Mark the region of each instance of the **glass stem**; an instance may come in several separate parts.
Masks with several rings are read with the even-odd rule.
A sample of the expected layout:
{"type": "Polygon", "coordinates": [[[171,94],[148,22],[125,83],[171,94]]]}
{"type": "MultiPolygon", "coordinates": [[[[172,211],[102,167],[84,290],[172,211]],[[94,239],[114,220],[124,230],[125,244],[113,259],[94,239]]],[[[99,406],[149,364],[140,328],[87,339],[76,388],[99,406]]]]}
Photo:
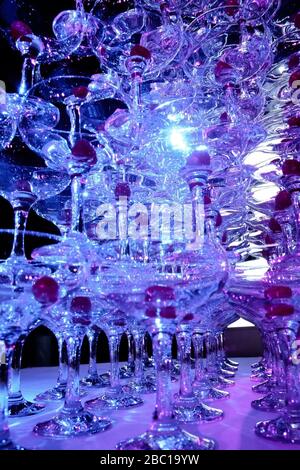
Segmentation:
{"type": "Polygon", "coordinates": [[[295,356],[295,352],[294,345],[296,344],[297,336],[297,331],[300,325],[297,325],[295,329],[289,328],[282,329],[278,331],[278,335],[281,346],[281,351],[283,358],[285,369],[286,399],[286,416],[291,423],[295,424],[295,429],[299,426],[300,420],[300,375],[299,371],[300,367],[299,361],[295,356]]]}
{"type": "Polygon", "coordinates": [[[217,371],[216,365],[215,350],[215,343],[214,339],[210,333],[205,335],[206,353],[207,356],[206,361],[206,365],[208,373],[214,376],[216,375],[217,371]]]}
{"type": "Polygon", "coordinates": [[[69,142],[71,147],[71,148],[75,146],[77,140],[81,139],[81,106],[77,104],[72,104],[68,106],[67,107],[67,112],[69,116],[70,122],[69,142]]]}
{"type": "Polygon", "coordinates": [[[191,378],[191,333],[188,331],[180,331],[177,335],[177,341],[179,354],[179,358],[181,366],[180,371],[180,389],[179,393],[181,397],[189,398],[193,397],[193,394],[191,378]]]}
{"type": "Polygon", "coordinates": [[[97,367],[97,347],[99,335],[99,332],[95,331],[89,331],[87,335],[88,337],[90,349],[90,355],[88,371],[88,375],[95,378],[98,376],[97,367]]]}
{"type": "Polygon", "coordinates": [[[67,382],[67,372],[68,368],[67,363],[68,363],[67,356],[66,346],[64,342],[64,338],[62,334],[57,333],[55,334],[57,341],[58,345],[59,363],[59,369],[56,387],[65,387],[67,382]]]}
{"type": "Polygon", "coordinates": [[[80,175],[73,175],[71,179],[72,206],[72,226],[71,230],[74,232],[78,232],[83,233],[84,229],[83,210],[83,193],[85,189],[86,181],[84,176],[80,175]]]}
{"type": "Polygon", "coordinates": [[[10,355],[10,360],[8,364],[8,392],[9,402],[14,402],[21,401],[23,397],[20,388],[20,376],[22,355],[25,338],[23,337],[16,342],[13,354],[10,355]]]}
{"type": "Polygon", "coordinates": [[[109,335],[109,346],[110,352],[111,372],[110,379],[111,389],[117,390],[120,386],[119,377],[119,351],[120,335],[116,333],[114,333],[109,335]]]}
{"type": "Polygon", "coordinates": [[[172,354],[172,334],[169,332],[159,331],[153,335],[153,348],[157,370],[157,382],[156,405],[154,416],[156,422],[154,423],[153,428],[157,430],[160,425],[167,424],[173,419],[172,393],[171,382],[172,354]]]}
{"type": "Polygon", "coordinates": [[[193,334],[192,339],[194,348],[195,360],[195,376],[194,385],[198,387],[205,383],[207,381],[206,378],[206,374],[204,360],[204,334],[202,333],[197,332],[193,334]]]}
{"type": "Polygon", "coordinates": [[[6,345],[6,360],[4,361],[0,360],[0,450],[6,446],[10,443],[10,436],[8,422],[8,364],[11,362],[14,349],[12,345],[6,345]]]}
{"type": "MultiPolygon", "coordinates": [[[[135,367],[134,350],[134,346],[133,335],[129,332],[127,332],[128,348],[128,365],[132,371],[135,367]]],[[[143,337],[142,350],[142,363],[143,361],[143,352],[144,354],[143,347],[144,343],[144,339],[143,337]]]]}
{"type": "Polygon", "coordinates": [[[25,56],[24,59],[22,68],[21,81],[19,87],[19,95],[22,96],[26,95],[29,90],[31,89],[34,84],[35,71],[36,65],[36,60],[31,58],[30,56],[25,56]]]}
{"type": "Polygon", "coordinates": [[[14,220],[15,224],[14,233],[14,239],[12,251],[12,257],[21,257],[25,258],[24,240],[29,211],[27,208],[26,210],[18,208],[14,210],[14,220]]]}
{"type": "Polygon", "coordinates": [[[65,400],[64,404],[63,411],[68,413],[75,412],[82,409],[82,405],[80,400],[79,387],[79,378],[80,358],[82,339],[75,335],[72,337],[67,337],[65,341],[66,341],[67,352],[68,362],[68,367],[67,382],[65,400]]]}
{"type": "Polygon", "coordinates": [[[133,333],[135,344],[136,355],[135,360],[135,382],[142,384],[144,381],[144,376],[143,357],[144,335],[144,333],[140,331],[137,331],[133,333]]]}

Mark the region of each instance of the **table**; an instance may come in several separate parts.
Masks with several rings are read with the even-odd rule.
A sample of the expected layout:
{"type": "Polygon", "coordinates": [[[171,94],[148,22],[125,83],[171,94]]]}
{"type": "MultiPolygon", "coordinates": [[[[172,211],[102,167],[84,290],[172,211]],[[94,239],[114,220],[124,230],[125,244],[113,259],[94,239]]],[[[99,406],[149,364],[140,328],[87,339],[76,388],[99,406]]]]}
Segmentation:
{"type": "MultiPolygon", "coordinates": [[[[241,358],[236,360],[240,363],[239,371],[236,376],[236,385],[229,389],[231,396],[229,400],[213,402],[212,406],[218,407],[224,410],[225,415],[223,420],[215,423],[190,425],[183,426],[189,432],[215,438],[218,444],[218,449],[229,450],[276,450],[300,450],[300,445],[292,445],[269,441],[258,437],[253,433],[255,422],[273,417],[275,414],[256,411],[250,407],[251,400],[260,397],[250,389],[253,384],[250,380],[250,365],[258,358],[241,358]]],[[[34,425],[42,420],[51,418],[62,404],[53,402],[47,405],[46,411],[38,415],[19,419],[10,418],[11,433],[14,441],[28,449],[47,450],[113,450],[117,442],[145,431],[149,425],[154,406],[155,395],[144,395],[145,404],[139,407],[124,411],[116,411],[105,414],[110,416],[113,422],[112,427],[106,432],[84,438],[62,439],[46,439],[36,436],[32,432],[34,425]]],[[[35,368],[22,370],[22,389],[26,398],[33,399],[36,394],[45,390],[55,384],[57,372],[57,368],[35,368]]],[[[93,398],[99,393],[99,389],[92,389],[85,399],[93,398]]],[[[107,370],[107,364],[102,364],[98,366],[101,371],[107,370]]],[[[81,375],[85,374],[88,366],[82,365],[81,375]]],[[[178,384],[174,384],[175,390],[178,384]]]]}

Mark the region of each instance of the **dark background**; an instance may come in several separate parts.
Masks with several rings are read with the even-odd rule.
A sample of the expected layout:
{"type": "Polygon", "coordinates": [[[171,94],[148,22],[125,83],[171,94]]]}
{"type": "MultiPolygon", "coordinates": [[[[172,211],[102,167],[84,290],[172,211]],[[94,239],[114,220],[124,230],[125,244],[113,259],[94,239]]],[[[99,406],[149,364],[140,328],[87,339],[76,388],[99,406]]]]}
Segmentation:
{"type": "MultiPolygon", "coordinates": [[[[0,80],[5,81],[7,92],[16,92],[19,85],[22,62],[19,52],[15,50],[9,31],[10,24],[17,19],[29,24],[35,34],[45,36],[52,36],[51,22],[60,11],[74,9],[75,0],[0,0],[0,53],[1,63],[0,80]]],[[[55,337],[45,328],[39,328],[30,334],[25,345],[23,362],[26,366],[30,365],[34,366],[57,363],[57,351],[55,337]]],[[[255,356],[261,354],[261,344],[258,332],[255,328],[238,328],[226,330],[226,347],[231,356],[255,356]]],[[[98,62],[95,57],[81,57],[75,56],[67,62],[62,61],[51,66],[44,67],[42,71],[43,76],[48,76],[62,74],[76,74],[89,75],[100,71],[98,62]]],[[[5,151],[2,156],[15,154],[24,161],[32,163],[39,159],[16,137],[13,142],[10,149],[5,151]]],[[[58,229],[51,223],[39,217],[32,211],[29,217],[27,230],[36,230],[44,232],[59,233],[58,229]]],[[[9,203],[0,197],[0,228],[13,228],[13,212],[9,203]]],[[[278,17],[282,17],[295,14],[300,8],[299,0],[283,0],[278,17]]],[[[104,5],[111,14],[119,12],[123,9],[125,0],[121,0],[121,5],[118,0],[103,0],[104,5]]],[[[9,257],[11,241],[0,235],[0,260],[9,257]]],[[[99,340],[99,360],[108,361],[108,348],[106,338],[104,334],[99,340]]],[[[88,360],[88,343],[84,341],[82,359],[84,363],[88,360]]],[[[126,354],[127,345],[125,338],[121,347],[122,355],[126,354]]],[[[29,243],[27,247],[29,256],[32,248],[29,243]]],[[[132,1],[128,0],[129,6],[132,1]]],[[[87,4],[92,1],[87,0],[87,4]]]]}

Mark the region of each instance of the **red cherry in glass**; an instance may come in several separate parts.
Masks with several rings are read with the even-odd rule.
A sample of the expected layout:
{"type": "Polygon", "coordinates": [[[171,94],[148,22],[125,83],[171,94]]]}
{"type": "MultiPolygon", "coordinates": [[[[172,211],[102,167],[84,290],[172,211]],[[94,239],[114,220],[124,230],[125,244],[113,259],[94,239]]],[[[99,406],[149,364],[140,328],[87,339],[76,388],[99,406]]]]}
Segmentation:
{"type": "Polygon", "coordinates": [[[220,121],[223,122],[231,122],[231,119],[227,112],[223,112],[220,116],[220,121]]]}
{"type": "Polygon", "coordinates": [[[14,40],[16,41],[21,37],[27,35],[32,34],[32,31],[30,27],[25,23],[19,20],[17,20],[13,22],[10,27],[11,34],[14,40]]]}
{"type": "Polygon", "coordinates": [[[78,296],[73,298],[71,302],[70,309],[72,313],[81,314],[88,314],[91,312],[92,308],[92,304],[90,298],[86,296],[78,296]]]}
{"type": "Polygon", "coordinates": [[[130,198],[131,194],[131,192],[129,184],[125,182],[118,182],[115,188],[115,198],[124,197],[130,198]]]}
{"type": "Polygon", "coordinates": [[[288,119],[288,125],[291,127],[300,127],[300,117],[298,116],[293,116],[288,119]]]}
{"type": "Polygon", "coordinates": [[[187,314],[183,317],[182,321],[184,322],[188,322],[193,320],[194,319],[194,315],[192,314],[187,314]]]}
{"type": "Polygon", "coordinates": [[[222,236],[221,242],[224,243],[228,242],[227,241],[228,235],[227,237],[227,232],[225,231],[222,236]]]}
{"type": "Polygon", "coordinates": [[[284,190],[281,190],[277,195],[275,199],[275,210],[284,210],[290,207],[292,203],[292,199],[290,194],[288,191],[284,190]]]}
{"type": "Polygon", "coordinates": [[[87,140],[83,139],[77,141],[71,152],[72,152],[73,157],[83,162],[85,162],[92,166],[96,164],[97,162],[97,155],[94,147],[87,140]]]}
{"type": "Polygon", "coordinates": [[[160,311],[160,316],[161,318],[170,319],[175,319],[176,317],[176,311],[175,307],[171,306],[165,306],[167,307],[163,307],[160,311]]]}
{"type": "Polygon", "coordinates": [[[228,72],[232,70],[232,66],[229,64],[225,62],[220,60],[216,65],[214,71],[215,76],[217,80],[219,80],[226,76],[228,73],[228,72]]]}
{"type": "Polygon", "coordinates": [[[216,227],[220,227],[222,224],[223,220],[221,215],[218,211],[218,213],[215,220],[215,225],[216,227]]]}
{"type": "Polygon", "coordinates": [[[292,160],[287,160],[283,163],[282,168],[283,175],[287,176],[290,175],[295,175],[300,176],[300,162],[296,160],[290,159],[292,160]]]}
{"type": "Polygon", "coordinates": [[[29,182],[25,180],[20,180],[16,182],[15,187],[17,191],[22,191],[30,193],[32,192],[31,186],[29,182]]]}
{"type": "Polygon", "coordinates": [[[265,242],[267,245],[271,245],[275,244],[275,241],[268,233],[265,237],[265,242]]]}
{"type": "Polygon", "coordinates": [[[188,157],[187,162],[187,166],[193,166],[197,167],[202,166],[209,166],[211,161],[210,155],[207,151],[203,150],[204,151],[195,151],[188,157]]]}
{"type": "Polygon", "coordinates": [[[85,99],[88,94],[89,91],[87,87],[83,86],[78,86],[73,89],[72,94],[76,97],[80,99],[85,99]]]}
{"type": "Polygon", "coordinates": [[[174,290],[170,287],[166,286],[153,285],[155,286],[150,286],[146,291],[145,296],[145,300],[150,302],[161,301],[170,300],[174,300],[175,298],[174,290]]]}
{"type": "Polygon", "coordinates": [[[53,304],[58,301],[59,295],[59,286],[55,279],[48,276],[43,276],[34,283],[32,287],[32,291],[34,296],[36,300],[42,304],[47,305],[53,304]]]}
{"type": "Polygon", "coordinates": [[[227,7],[231,7],[225,9],[227,15],[230,16],[234,16],[237,12],[237,10],[239,6],[239,1],[237,0],[226,0],[225,5],[227,7]],[[234,7],[236,8],[233,8],[234,7]]]}
{"type": "Polygon", "coordinates": [[[300,70],[298,69],[290,75],[289,82],[289,86],[291,86],[292,87],[294,82],[300,81],[300,70]]]}
{"type": "Polygon", "coordinates": [[[142,57],[147,60],[150,60],[151,58],[151,52],[146,48],[140,45],[136,45],[134,46],[133,46],[130,52],[130,55],[131,57],[136,56],[142,57]]]}
{"type": "Polygon", "coordinates": [[[289,69],[292,69],[298,67],[300,64],[300,57],[299,53],[295,53],[290,56],[289,63],[288,62],[289,69]]]}
{"type": "Polygon", "coordinates": [[[157,316],[157,309],[155,308],[148,308],[145,313],[146,316],[150,318],[153,318],[157,316]]]}
{"type": "Polygon", "coordinates": [[[268,300],[286,298],[291,298],[292,296],[292,291],[289,287],[280,285],[276,285],[272,286],[268,287],[270,288],[265,289],[264,295],[268,300]]]}
{"type": "Polygon", "coordinates": [[[271,218],[269,221],[268,226],[271,231],[275,233],[283,232],[282,231],[281,226],[275,218],[271,218]]]}
{"type": "Polygon", "coordinates": [[[92,309],[92,304],[90,298],[86,296],[78,296],[73,298],[71,302],[70,309],[74,316],[72,320],[74,324],[78,324],[86,326],[90,324],[90,313],[92,309]]]}
{"type": "Polygon", "coordinates": [[[280,303],[281,304],[276,304],[267,306],[266,311],[266,315],[268,318],[275,317],[283,317],[292,315],[294,312],[294,308],[292,305],[288,304],[280,303]]]}
{"type": "Polygon", "coordinates": [[[295,15],[294,19],[294,23],[296,27],[300,29],[300,12],[299,12],[295,15]]]}
{"type": "Polygon", "coordinates": [[[211,200],[210,195],[209,197],[206,193],[204,196],[204,204],[207,205],[211,204],[211,200]]]}

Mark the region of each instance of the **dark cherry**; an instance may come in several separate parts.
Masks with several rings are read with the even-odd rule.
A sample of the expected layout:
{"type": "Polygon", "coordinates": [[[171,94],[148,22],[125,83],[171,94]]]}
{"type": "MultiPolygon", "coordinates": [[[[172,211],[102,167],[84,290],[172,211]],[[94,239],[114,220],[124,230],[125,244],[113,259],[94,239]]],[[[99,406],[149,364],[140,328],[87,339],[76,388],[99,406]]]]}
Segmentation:
{"type": "Polygon", "coordinates": [[[71,152],[72,152],[73,157],[83,162],[85,162],[92,166],[96,164],[97,162],[97,155],[95,149],[91,143],[84,139],[80,139],[82,140],[77,141],[71,152]]]}
{"type": "Polygon", "coordinates": [[[129,184],[125,182],[118,182],[115,188],[115,198],[124,197],[130,198],[131,194],[131,192],[129,184]]]}
{"type": "Polygon", "coordinates": [[[300,81],[300,69],[298,69],[290,75],[289,81],[289,85],[292,86],[294,82],[299,81],[300,81]]]}
{"type": "Polygon", "coordinates": [[[88,94],[89,91],[87,87],[83,86],[78,86],[73,89],[72,94],[76,97],[80,99],[85,99],[88,94]]]}
{"type": "Polygon", "coordinates": [[[281,304],[269,305],[267,306],[266,311],[266,315],[268,318],[277,317],[283,317],[293,315],[294,311],[294,307],[292,305],[288,304],[280,303],[281,304]]]}
{"type": "Polygon", "coordinates": [[[206,193],[204,196],[204,204],[207,205],[211,204],[211,200],[210,195],[209,197],[206,193]]]}
{"type": "Polygon", "coordinates": [[[34,296],[36,300],[42,304],[47,305],[53,304],[58,301],[59,295],[59,286],[55,279],[48,276],[43,276],[34,283],[32,287],[32,291],[34,296]]]}
{"type": "Polygon", "coordinates": [[[27,35],[32,34],[32,32],[31,28],[27,24],[22,21],[18,20],[17,20],[13,22],[10,27],[11,34],[14,40],[16,41],[21,37],[27,35]]]}
{"type": "Polygon", "coordinates": [[[71,312],[73,313],[86,315],[90,313],[92,309],[92,304],[90,298],[86,296],[77,296],[72,299],[70,307],[71,312]]]}
{"type": "Polygon", "coordinates": [[[280,285],[276,285],[272,286],[268,287],[270,288],[265,289],[264,295],[268,300],[286,298],[291,298],[292,296],[292,291],[289,287],[280,285]]]}
{"type": "Polygon", "coordinates": [[[283,175],[287,176],[290,175],[295,175],[300,176],[300,162],[296,160],[292,159],[291,160],[287,160],[283,163],[282,168],[283,175]]]}
{"type": "Polygon", "coordinates": [[[170,319],[175,319],[176,317],[176,310],[174,306],[167,306],[160,309],[160,316],[161,318],[170,319]]]}
{"type": "Polygon", "coordinates": [[[275,210],[284,210],[290,207],[292,203],[292,199],[290,194],[288,191],[284,190],[281,190],[277,195],[275,199],[275,210]]]}
{"type": "Polygon", "coordinates": [[[130,55],[131,57],[136,56],[142,57],[147,60],[150,60],[151,58],[151,52],[146,48],[140,45],[136,45],[134,46],[133,46],[130,52],[130,55]]]}
{"type": "Polygon", "coordinates": [[[268,226],[271,231],[275,233],[283,232],[282,231],[281,226],[275,218],[271,218],[269,221],[268,226]]]}
{"type": "Polygon", "coordinates": [[[300,57],[299,53],[295,53],[290,56],[289,63],[288,62],[289,69],[293,69],[299,66],[300,64],[300,57]]]}
{"type": "Polygon", "coordinates": [[[218,211],[218,213],[215,219],[215,225],[217,228],[221,226],[223,221],[223,219],[220,213],[218,211]]]}
{"type": "Polygon", "coordinates": [[[226,8],[225,10],[227,15],[229,16],[233,16],[237,13],[239,5],[239,1],[237,0],[226,0],[225,2],[225,6],[231,8],[226,8]],[[233,8],[234,7],[236,8],[233,8]]]}
{"type": "Polygon", "coordinates": [[[190,313],[191,314],[187,314],[183,317],[182,321],[184,322],[188,322],[193,320],[194,319],[194,315],[190,313]]]}
{"type": "Polygon", "coordinates": [[[271,245],[275,244],[275,241],[268,233],[265,237],[265,242],[267,245],[271,245]]]}
{"type": "Polygon", "coordinates": [[[296,27],[300,29],[300,12],[299,12],[295,15],[294,19],[294,23],[296,27]]]}
{"type": "Polygon", "coordinates": [[[300,116],[293,116],[288,119],[288,125],[291,127],[300,127],[300,116]]]}
{"type": "Polygon", "coordinates": [[[174,290],[170,287],[166,286],[154,285],[155,286],[150,286],[146,291],[145,296],[145,300],[151,302],[159,301],[159,300],[163,301],[168,300],[174,300],[175,298],[174,290]]]}
{"type": "Polygon", "coordinates": [[[225,230],[222,236],[221,242],[225,244],[227,242],[228,236],[226,231],[225,230]]]}
{"type": "Polygon", "coordinates": [[[231,70],[232,70],[232,66],[229,64],[225,62],[220,60],[216,65],[214,71],[215,76],[217,80],[221,79],[224,76],[231,70]]]}

